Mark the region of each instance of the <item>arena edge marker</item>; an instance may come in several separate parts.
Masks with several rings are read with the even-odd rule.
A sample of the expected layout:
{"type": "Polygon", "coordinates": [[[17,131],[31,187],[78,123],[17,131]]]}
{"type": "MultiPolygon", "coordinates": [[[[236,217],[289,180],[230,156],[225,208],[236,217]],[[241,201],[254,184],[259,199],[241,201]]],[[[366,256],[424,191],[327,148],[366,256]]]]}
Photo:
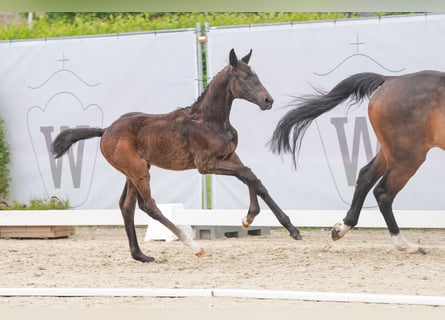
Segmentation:
{"type": "Polygon", "coordinates": [[[117,297],[121,296],[130,297],[209,297],[232,298],[271,299],[332,302],[351,302],[385,304],[420,305],[441,306],[445,306],[445,296],[398,295],[388,294],[352,293],[326,292],[295,291],[287,290],[266,290],[244,289],[220,289],[216,288],[212,289],[198,288],[134,288],[0,288],[0,296],[7,297],[41,296],[50,297],[117,297]]]}

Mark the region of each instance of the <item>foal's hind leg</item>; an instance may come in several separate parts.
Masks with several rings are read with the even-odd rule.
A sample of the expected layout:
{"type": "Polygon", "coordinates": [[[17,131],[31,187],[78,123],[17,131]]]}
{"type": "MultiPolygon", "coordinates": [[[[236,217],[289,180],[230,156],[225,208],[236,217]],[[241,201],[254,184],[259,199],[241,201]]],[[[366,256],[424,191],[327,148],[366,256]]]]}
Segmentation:
{"type": "Polygon", "coordinates": [[[136,198],[139,200],[139,205],[141,209],[154,219],[158,220],[162,224],[174,233],[178,238],[192,249],[195,255],[201,256],[205,253],[196,242],[185,232],[177,227],[169,220],[165,217],[157,206],[151,196],[151,192],[149,186],[150,178],[146,161],[137,156],[133,149],[123,144],[122,143],[120,152],[114,152],[120,157],[113,157],[107,153],[107,159],[112,165],[123,173],[127,178],[126,188],[123,193],[120,201],[122,210],[124,217],[125,226],[133,258],[145,262],[153,261],[152,257],[145,256],[140,250],[138,246],[134,226],[134,213],[136,198]]]}
{"type": "Polygon", "coordinates": [[[133,161],[133,167],[131,167],[131,173],[127,175],[132,182],[137,191],[139,205],[140,209],[147,213],[152,218],[158,221],[171,231],[178,239],[191,248],[193,252],[196,256],[200,256],[204,255],[203,249],[193,240],[191,236],[179,228],[163,215],[160,209],[156,205],[154,200],[151,196],[151,191],[149,186],[150,176],[145,161],[139,162],[144,165],[145,170],[142,170],[142,167],[138,167],[133,161]]]}
{"type": "Polygon", "coordinates": [[[374,189],[374,194],[377,200],[381,212],[387,225],[395,246],[398,250],[402,250],[411,253],[419,253],[426,254],[425,250],[415,244],[408,242],[401,234],[393,213],[392,206],[393,201],[398,192],[402,189],[413,175],[424,160],[423,159],[413,163],[398,164],[397,167],[389,168],[381,180],[374,189]]]}
{"type": "Polygon", "coordinates": [[[158,221],[171,231],[178,239],[191,248],[194,254],[199,257],[203,256],[205,253],[203,249],[193,240],[191,236],[179,228],[163,215],[160,209],[156,205],[154,200],[149,196],[148,197],[146,193],[138,195],[140,209],[147,213],[150,217],[158,221]]]}
{"type": "Polygon", "coordinates": [[[370,190],[383,174],[386,168],[386,162],[381,150],[369,163],[360,170],[350,208],[342,222],[335,224],[331,232],[332,239],[337,240],[341,238],[358,223],[360,213],[365,199],[370,190]]]}
{"type": "Polygon", "coordinates": [[[135,208],[137,197],[137,191],[129,180],[127,180],[119,203],[121,211],[123,216],[125,228],[130,247],[131,254],[134,259],[139,261],[146,262],[150,262],[154,261],[154,258],[143,254],[138,244],[135,228],[134,221],[135,208]]]}

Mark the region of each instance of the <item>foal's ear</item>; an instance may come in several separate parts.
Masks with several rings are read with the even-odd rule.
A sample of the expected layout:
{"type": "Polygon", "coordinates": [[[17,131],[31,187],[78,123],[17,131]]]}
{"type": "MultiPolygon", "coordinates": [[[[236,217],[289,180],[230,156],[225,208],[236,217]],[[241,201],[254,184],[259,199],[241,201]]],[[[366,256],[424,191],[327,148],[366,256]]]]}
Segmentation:
{"type": "Polygon", "coordinates": [[[242,61],[247,64],[248,64],[252,53],[252,48],[249,53],[240,60],[242,61]]]}
{"type": "Polygon", "coordinates": [[[230,52],[229,61],[230,61],[230,65],[234,66],[232,67],[237,67],[238,63],[238,59],[235,52],[233,48],[232,48],[230,52]]]}

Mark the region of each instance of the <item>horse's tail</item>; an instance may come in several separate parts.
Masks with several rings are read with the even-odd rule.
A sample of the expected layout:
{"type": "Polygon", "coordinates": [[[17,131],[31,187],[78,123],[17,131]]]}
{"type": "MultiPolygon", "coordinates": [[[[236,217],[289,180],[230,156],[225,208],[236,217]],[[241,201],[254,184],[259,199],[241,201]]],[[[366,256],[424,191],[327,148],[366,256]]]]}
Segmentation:
{"type": "Polygon", "coordinates": [[[287,112],[278,123],[273,133],[270,143],[270,147],[274,153],[292,152],[294,164],[296,164],[296,154],[300,148],[302,139],[306,130],[315,118],[332,109],[341,103],[350,98],[353,104],[360,102],[366,97],[369,97],[388,77],[373,73],[361,73],[350,76],[339,83],[330,91],[326,93],[319,90],[317,95],[301,97],[290,104],[298,107],[287,112]],[[291,142],[290,137],[292,130],[293,132],[291,142]]]}
{"type": "Polygon", "coordinates": [[[52,152],[55,158],[59,158],[67,152],[71,146],[73,144],[78,141],[95,137],[100,137],[104,134],[104,129],[98,128],[75,128],[73,129],[68,129],[61,132],[55,139],[52,144],[52,152]]]}

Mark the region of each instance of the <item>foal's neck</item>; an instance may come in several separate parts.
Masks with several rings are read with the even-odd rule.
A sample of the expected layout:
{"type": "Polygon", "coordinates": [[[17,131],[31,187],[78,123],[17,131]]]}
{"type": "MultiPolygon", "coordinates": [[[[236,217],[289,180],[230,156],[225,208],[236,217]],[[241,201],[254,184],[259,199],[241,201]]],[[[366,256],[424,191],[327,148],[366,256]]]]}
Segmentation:
{"type": "Polygon", "coordinates": [[[228,124],[232,103],[234,98],[230,90],[230,85],[231,67],[229,66],[221,71],[214,77],[205,90],[195,103],[191,106],[191,112],[196,115],[198,115],[206,122],[228,124]]]}

